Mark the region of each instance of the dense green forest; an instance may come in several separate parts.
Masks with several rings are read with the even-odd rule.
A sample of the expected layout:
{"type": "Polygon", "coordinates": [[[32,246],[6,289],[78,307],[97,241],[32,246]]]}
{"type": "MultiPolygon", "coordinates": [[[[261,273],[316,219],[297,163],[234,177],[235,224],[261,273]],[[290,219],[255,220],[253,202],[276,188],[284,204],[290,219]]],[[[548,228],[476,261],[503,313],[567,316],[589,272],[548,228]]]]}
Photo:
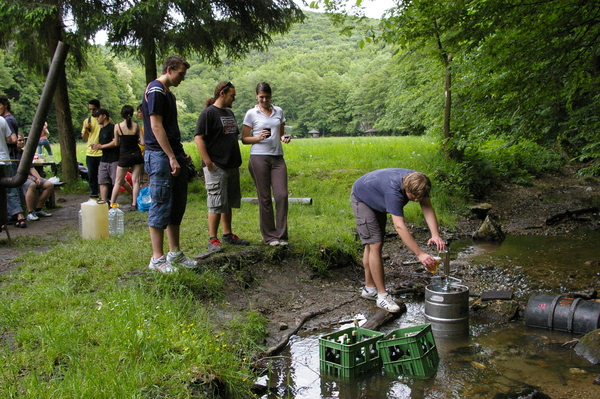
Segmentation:
{"type": "MultiPolygon", "coordinates": [[[[237,99],[233,109],[241,124],[245,111],[255,104],[254,86],[261,81],[269,81],[274,89],[274,102],[283,108],[295,135],[302,136],[314,128],[326,135],[345,135],[360,134],[382,120],[385,114],[384,94],[389,88],[387,78],[396,65],[391,56],[391,52],[371,46],[362,50],[358,48],[359,35],[341,36],[325,14],[309,12],[305,23],[294,26],[288,35],[276,37],[268,52],[251,52],[244,60],[238,61],[223,58],[220,66],[214,66],[189,56],[191,67],[184,82],[174,90],[179,101],[180,123],[184,138],[191,141],[196,120],[203,108],[205,99],[211,96],[215,86],[220,80],[231,80],[236,87],[237,99]]],[[[118,117],[121,104],[138,104],[145,85],[143,67],[135,60],[114,56],[104,46],[90,50],[87,62],[88,67],[81,73],[71,66],[68,75],[69,96],[76,127],[87,116],[86,105],[90,98],[99,98],[102,106],[118,117]]],[[[3,90],[13,101],[15,115],[23,127],[31,122],[43,82],[41,78],[29,75],[4,50],[0,67],[0,84],[3,90]]],[[[384,133],[405,133],[403,126],[390,125],[384,133]]],[[[55,127],[50,116],[50,128],[55,127]]]]}
{"type": "MultiPolygon", "coordinates": [[[[557,0],[526,4],[520,1],[453,2],[421,1],[398,1],[399,7],[386,15],[382,21],[309,12],[304,22],[293,25],[288,34],[275,36],[267,52],[251,51],[243,60],[223,57],[219,66],[204,62],[199,57],[187,56],[192,66],[182,84],[174,90],[178,99],[182,132],[186,141],[191,139],[197,117],[218,81],[229,80],[237,87],[237,99],[233,109],[240,124],[247,109],[254,105],[254,86],[261,81],[269,81],[274,89],[274,103],[284,108],[293,136],[306,137],[313,128],[325,136],[362,135],[371,128],[381,135],[429,135],[445,144],[445,154],[458,162],[456,170],[445,171],[446,184],[464,186],[475,197],[499,179],[525,182],[532,176],[556,169],[563,162],[581,162],[581,174],[598,174],[600,151],[600,4],[570,0],[557,0]]],[[[99,98],[117,121],[122,104],[138,104],[145,85],[145,69],[137,59],[115,56],[107,47],[95,46],[87,54],[87,67],[80,72],[74,63],[67,68],[69,98],[76,132],[87,114],[86,103],[90,98],[99,98]]],[[[0,52],[0,90],[12,98],[14,113],[22,127],[26,130],[35,110],[43,80],[33,75],[12,56],[10,45],[0,52]]],[[[52,110],[49,119],[51,132],[56,130],[52,110]]]]}

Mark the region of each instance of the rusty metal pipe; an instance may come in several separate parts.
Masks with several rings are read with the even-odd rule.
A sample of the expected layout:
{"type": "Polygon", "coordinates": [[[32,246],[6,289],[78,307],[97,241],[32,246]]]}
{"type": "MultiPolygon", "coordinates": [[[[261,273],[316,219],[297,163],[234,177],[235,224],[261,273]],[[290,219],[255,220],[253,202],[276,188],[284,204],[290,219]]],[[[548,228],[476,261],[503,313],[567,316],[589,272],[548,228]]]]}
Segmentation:
{"type": "Polygon", "coordinates": [[[30,130],[27,143],[24,148],[23,154],[16,174],[11,177],[4,177],[0,178],[0,187],[20,187],[24,183],[28,176],[44,123],[47,117],[51,102],[58,84],[59,73],[64,67],[69,45],[63,42],[59,42],[55,51],[46,80],[34,118],[30,130]]]}

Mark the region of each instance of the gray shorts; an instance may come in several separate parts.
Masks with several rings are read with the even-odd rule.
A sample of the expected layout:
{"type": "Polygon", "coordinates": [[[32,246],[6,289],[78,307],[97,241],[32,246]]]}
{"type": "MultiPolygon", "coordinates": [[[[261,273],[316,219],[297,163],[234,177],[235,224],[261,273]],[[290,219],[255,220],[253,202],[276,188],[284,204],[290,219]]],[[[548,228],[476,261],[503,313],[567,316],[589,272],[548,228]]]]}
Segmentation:
{"type": "Polygon", "coordinates": [[[364,203],[356,199],[352,193],[350,199],[355,217],[357,232],[360,239],[363,245],[370,244],[382,243],[385,235],[385,230],[387,219],[387,213],[374,210],[364,203]]]}
{"type": "Polygon", "coordinates": [[[213,172],[209,172],[207,167],[203,168],[207,193],[207,202],[208,212],[216,214],[227,213],[233,208],[240,208],[241,204],[240,173],[239,168],[223,169],[216,166],[213,172]]]}
{"type": "MultiPolygon", "coordinates": [[[[35,184],[35,182],[31,180],[29,179],[30,178],[26,179],[22,187],[23,189],[23,193],[26,193],[30,184],[35,184]]],[[[46,181],[47,183],[47,179],[42,178],[42,183],[39,188],[41,188],[46,181]]]]}
{"type": "Polygon", "coordinates": [[[118,161],[114,162],[101,162],[99,167],[98,174],[98,184],[105,185],[112,185],[116,180],[116,174],[118,163],[118,161]]]}

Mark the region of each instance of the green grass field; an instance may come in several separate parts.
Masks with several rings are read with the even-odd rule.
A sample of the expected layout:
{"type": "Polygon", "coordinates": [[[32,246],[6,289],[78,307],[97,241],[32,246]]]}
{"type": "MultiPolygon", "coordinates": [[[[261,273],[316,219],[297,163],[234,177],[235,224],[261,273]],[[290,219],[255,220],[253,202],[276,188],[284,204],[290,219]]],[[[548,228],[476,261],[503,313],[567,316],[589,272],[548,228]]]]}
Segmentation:
{"type": "MultiPolygon", "coordinates": [[[[231,397],[246,398],[254,378],[248,360],[265,333],[264,320],[255,312],[247,312],[228,322],[217,323],[210,311],[222,305],[222,278],[216,270],[197,273],[185,269],[171,276],[148,272],[147,266],[151,253],[144,213],[126,214],[126,235],[98,241],[84,240],[78,237],[75,222],[72,229],[57,234],[46,253],[26,252],[27,244],[16,242],[25,249],[13,272],[0,276],[0,356],[2,360],[0,375],[0,397],[69,398],[202,397],[194,381],[222,381],[231,397]]],[[[289,216],[291,250],[321,272],[327,272],[327,259],[322,257],[323,249],[356,256],[360,247],[354,236],[354,223],[348,198],[354,179],[374,169],[393,167],[413,168],[430,175],[447,166],[437,144],[428,138],[404,137],[336,138],[294,140],[285,147],[291,197],[313,198],[313,205],[291,204],[289,216]]],[[[182,249],[190,255],[204,252],[207,240],[205,190],[200,180],[191,183],[188,205],[182,228],[182,249]]],[[[257,205],[245,202],[233,215],[234,232],[256,244],[260,243],[257,205]]],[[[432,200],[442,225],[452,225],[459,202],[437,189],[434,182],[432,200]]],[[[255,197],[253,184],[244,163],[242,170],[243,197],[255,197]]],[[[409,223],[424,223],[418,204],[410,204],[405,215],[409,223]]],[[[192,142],[184,146],[199,166],[199,157],[192,142]]],[[[243,146],[243,157],[247,162],[249,147],[243,146]]],[[[77,150],[84,160],[82,144],[77,150]]]]}

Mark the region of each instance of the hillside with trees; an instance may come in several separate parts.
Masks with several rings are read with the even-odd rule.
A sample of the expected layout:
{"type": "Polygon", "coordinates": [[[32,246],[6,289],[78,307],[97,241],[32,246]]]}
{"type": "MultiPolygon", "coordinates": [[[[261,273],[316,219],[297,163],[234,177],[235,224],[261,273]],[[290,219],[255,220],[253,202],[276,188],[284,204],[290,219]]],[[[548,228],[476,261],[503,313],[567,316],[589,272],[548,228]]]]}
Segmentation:
{"type": "MultiPolygon", "coordinates": [[[[563,161],[582,163],[581,174],[598,175],[600,98],[597,93],[600,85],[599,58],[600,5],[561,0],[532,4],[497,0],[476,4],[459,2],[403,1],[381,21],[341,15],[307,12],[303,22],[292,25],[285,35],[273,35],[266,51],[252,50],[243,58],[223,55],[217,59],[205,59],[199,54],[186,56],[192,65],[183,84],[174,90],[178,99],[182,132],[185,140],[191,140],[197,116],[217,83],[222,80],[232,81],[238,90],[233,109],[240,124],[246,110],[255,104],[254,87],[260,81],[269,81],[274,89],[274,103],[284,108],[293,136],[306,137],[313,128],[324,137],[373,134],[386,135],[430,135],[441,142],[443,153],[457,162],[456,170],[441,171],[439,177],[449,185],[466,186],[469,194],[480,195],[497,181],[508,180],[525,183],[530,177],[556,170],[563,161]]],[[[109,47],[95,46],[87,53],[86,68],[80,73],[75,64],[69,65],[67,73],[73,119],[76,131],[87,113],[85,105],[88,99],[96,97],[116,116],[124,103],[138,104],[145,84],[147,71],[137,58],[115,55],[109,47]]],[[[28,127],[42,82],[20,66],[9,49],[0,53],[0,85],[13,101],[17,118],[22,126],[28,127]]],[[[49,119],[51,131],[57,129],[53,113],[49,119]]]]}

